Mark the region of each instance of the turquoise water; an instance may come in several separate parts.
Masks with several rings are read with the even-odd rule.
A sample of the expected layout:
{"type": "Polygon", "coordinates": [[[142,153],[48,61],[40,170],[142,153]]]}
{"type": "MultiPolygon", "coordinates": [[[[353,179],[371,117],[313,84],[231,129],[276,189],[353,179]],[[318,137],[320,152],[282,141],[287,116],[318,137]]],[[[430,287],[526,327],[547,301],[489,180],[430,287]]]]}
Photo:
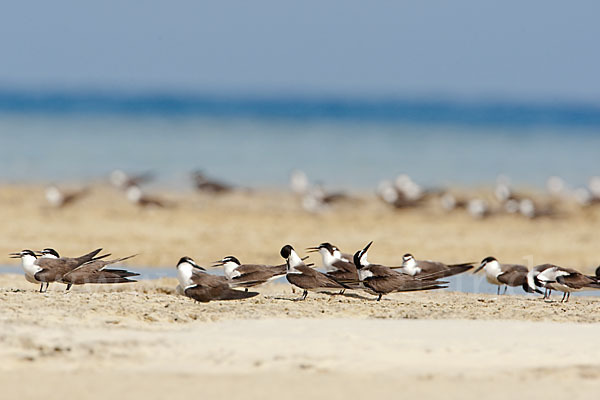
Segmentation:
{"type": "Polygon", "coordinates": [[[200,168],[210,175],[244,186],[279,187],[287,184],[290,171],[297,168],[305,171],[311,179],[336,187],[368,189],[375,187],[378,181],[408,172],[417,182],[427,185],[488,185],[501,173],[510,176],[516,184],[542,186],[549,175],[559,175],[573,185],[585,184],[589,176],[600,174],[600,107],[585,105],[533,105],[514,103],[471,103],[411,101],[358,101],[295,99],[232,99],[152,96],[82,95],[38,95],[0,92],[0,182],[103,179],[115,167],[130,171],[155,170],[160,185],[179,187],[189,186],[188,171],[200,168]]]}

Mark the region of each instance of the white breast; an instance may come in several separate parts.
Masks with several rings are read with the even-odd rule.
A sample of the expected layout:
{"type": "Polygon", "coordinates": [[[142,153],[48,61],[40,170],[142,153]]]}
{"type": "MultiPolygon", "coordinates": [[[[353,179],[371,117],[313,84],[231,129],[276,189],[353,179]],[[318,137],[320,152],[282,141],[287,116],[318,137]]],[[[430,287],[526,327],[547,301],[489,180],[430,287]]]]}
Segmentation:
{"type": "Polygon", "coordinates": [[[181,286],[184,290],[189,287],[195,285],[192,281],[192,276],[193,266],[186,262],[178,265],[177,270],[177,277],[181,286]]]}
{"type": "Polygon", "coordinates": [[[224,271],[225,276],[230,280],[236,277],[241,275],[239,271],[236,269],[240,266],[232,261],[228,262],[223,265],[224,271]]]}
{"type": "Polygon", "coordinates": [[[359,278],[361,281],[373,276],[373,272],[368,269],[364,268],[360,269],[358,271],[359,278]]]}
{"type": "Polygon", "coordinates": [[[491,261],[487,263],[486,264],[484,268],[486,275],[486,279],[489,283],[497,285],[503,285],[497,278],[502,272],[501,267],[498,261],[491,261]]]}
{"type": "Polygon", "coordinates": [[[26,280],[32,283],[38,283],[41,281],[35,280],[35,274],[43,269],[35,264],[36,258],[30,255],[26,255],[21,258],[22,266],[24,270],[26,280]]]}

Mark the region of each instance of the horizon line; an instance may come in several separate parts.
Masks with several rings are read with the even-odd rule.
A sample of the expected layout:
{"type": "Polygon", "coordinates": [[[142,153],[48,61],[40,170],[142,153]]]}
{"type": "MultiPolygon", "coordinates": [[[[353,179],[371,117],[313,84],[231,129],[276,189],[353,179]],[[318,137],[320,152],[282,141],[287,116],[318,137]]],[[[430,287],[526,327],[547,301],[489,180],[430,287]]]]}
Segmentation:
{"type": "Polygon", "coordinates": [[[109,115],[158,116],[184,116],[307,120],[356,120],[374,122],[401,122],[431,124],[503,125],[516,126],[554,125],[565,126],[600,127],[600,105],[592,102],[578,101],[560,101],[514,100],[503,98],[466,98],[446,96],[382,96],[287,94],[219,94],[211,92],[196,92],[156,90],[152,91],[100,90],[54,90],[12,89],[0,87],[0,113],[109,115]]]}

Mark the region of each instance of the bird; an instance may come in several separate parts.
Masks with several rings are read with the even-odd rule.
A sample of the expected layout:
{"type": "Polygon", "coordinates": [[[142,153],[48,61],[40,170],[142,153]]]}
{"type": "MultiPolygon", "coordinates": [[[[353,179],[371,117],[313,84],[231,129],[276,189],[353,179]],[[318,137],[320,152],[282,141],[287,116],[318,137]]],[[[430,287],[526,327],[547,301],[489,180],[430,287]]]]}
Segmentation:
{"type": "Polygon", "coordinates": [[[132,272],[122,269],[107,269],[106,266],[118,263],[134,257],[136,255],[110,260],[95,259],[85,263],[78,267],[63,275],[61,281],[67,284],[67,292],[72,285],[95,284],[132,283],[137,281],[129,278],[141,275],[138,273],[132,272]]]}
{"type": "Polygon", "coordinates": [[[57,208],[61,208],[66,206],[71,205],[78,201],[82,198],[89,193],[89,188],[85,188],[68,192],[60,189],[57,185],[51,185],[46,188],[45,192],[45,196],[50,206],[57,208]]]}
{"type": "Polygon", "coordinates": [[[128,200],[132,203],[144,208],[147,207],[155,207],[164,208],[168,205],[165,201],[157,197],[149,196],[143,193],[141,189],[135,185],[131,185],[126,190],[126,195],[128,200]]]}
{"type": "MultiPolygon", "coordinates": [[[[306,249],[309,252],[319,252],[322,257],[323,266],[326,272],[326,275],[338,281],[342,280],[349,281],[358,281],[358,272],[352,260],[352,255],[344,254],[335,246],[327,242],[325,242],[315,247],[310,247],[306,249]]],[[[358,284],[347,284],[353,288],[358,288],[358,284]]],[[[341,289],[340,294],[344,293],[346,289],[341,289]]]]}
{"type": "Polygon", "coordinates": [[[116,169],[111,172],[109,176],[109,180],[111,184],[117,188],[122,190],[126,190],[132,186],[140,186],[154,179],[154,174],[151,172],[146,172],[136,175],[129,175],[120,169],[116,169]]]}
{"type": "Polygon", "coordinates": [[[508,286],[514,287],[522,286],[523,290],[529,293],[534,292],[542,293],[534,287],[530,287],[527,281],[527,275],[529,271],[527,267],[523,265],[513,264],[500,264],[496,258],[490,256],[483,259],[480,265],[473,273],[477,273],[482,269],[484,269],[486,276],[486,280],[490,283],[498,286],[497,293],[499,296],[501,286],[505,286],[504,292],[505,294],[508,286]]]}
{"type": "Polygon", "coordinates": [[[184,256],[177,262],[177,276],[184,295],[200,302],[207,302],[215,300],[234,300],[251,298],[258,295],[258,292],[250,292],[233,289],[225,276],[217,276],[206,273],[204,268],[199,266],[191,257],[184,256]]]}
{"type": "Polygon", "coordinates": [[[430,279],[437,279],[451,276],[462,273],[472,268],[473,268],[473,263],[464,263],[448,265],[440,262],[425,260],[415,260],[412,254],[408,253],[403,256],[403,262],[401,267],[395,267],[392,269],[397,269],[401,272],[413,276],[426,276],[430,279]]]}
{"type": "Polygon", "coordinates": [[[275,266],[254,264],[242,264],[235,256],[227,256],[213,264],[214,267],[219,266],[223,266],[225,276],[229,281],[237,286],[246,288],[246,292],[250,286],[252,287],[260,285],[286,274],[286,264],[283,264],[275,266]]]}
{"type": "Polygon", "coordinates": [[[600,280],[595,277],[587,276],[571,268],[566,268],[554,265],[537,274],[537,278],[545,287],[549,289],[563,292],[563,297],[561,302],[568,302],[571,292],[574,292],[588,290],[596,290],[600,289],[600,280]]]}
{"type": "Polygon", "coordinates": [[[353,257],[358,273],[359,279],[365,289],[370,292],[378,296],[376,301],[380,301],[383,295],[394,292],[415,291],[421,290],[440,289],[448,286],[442,286],[447,283],[442,281],[422,279],[397,272],[386,266],[369,263],[367,259],[368,248],[374,243],[371,240],[363,249],[356,252],[353,257]]]}
{"type": "Polygon", "coordinates": [[[286,273],[286,278],[290,284],[303,290],[303,296],[298,300],[305,300],[309,290],[338,289],[348,288],[348,286],[338,282],[334,279],[314,269],[309,265],[306,265],[302,259],[298,255],[290,244],[281,247],[280,254],[286,261],[287,268],[286,273]]]}
{"type": "Polygon", "coordinates": [[[527,283],[530,288],[535,288],[537,287],[545,289],[543,299],[549,298],[552,290],[545,286],[545,283],[543,283],[538,279],[538,275],[548,269],[556,266],[552,264],[542,264],[533,267],[532,270],[528,272],[527,277],[527,283]]]}
{"type": "Polygon", "coordinates": [[[468,201],[466,208],[471,217],[477,219],[482,219],[487,217],[491,215],[490,207],[487,201],[483,199],[479,198],[473,198],[468,201]]]}
{"type": "Polygon", "coordinates": [[[191,175],[194,185],[197,190],[210,193],[219,194],[229,192],[233,189],[232,186],[226,183],[211,179],[204,175],[204,173],[200,171],[193,171],[191,175]]]}
{"type": "MultiPolygon", "coordinates": [[[[40,293],[47,291],[50,282],[62,282],[62,276],[87,262],[106,257],[107,255],[101,256],[97,258],[95,257],[102,249],[100,248],[82,256],[74,258],[58,258],[58,254],[54,249],[54,253],[45,257],[38,258],[35,252],[27,249],[17,253],[10,253],[11,258],[20,258],[25,274],[26,280],[32,283],[40,283],[40,293]],[[43,290],[44,283],[46,283],[46,289],[43,290]]],[[[71,287],[67,283],[67,290],[71,287]]]]}

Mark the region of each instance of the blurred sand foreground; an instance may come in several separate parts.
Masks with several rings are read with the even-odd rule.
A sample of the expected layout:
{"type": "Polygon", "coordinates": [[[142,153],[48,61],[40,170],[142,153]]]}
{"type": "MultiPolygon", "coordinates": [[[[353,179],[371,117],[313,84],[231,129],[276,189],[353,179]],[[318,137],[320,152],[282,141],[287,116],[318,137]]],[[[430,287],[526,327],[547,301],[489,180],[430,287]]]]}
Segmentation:
{"type": "MultiPolygon", "coordinates": [[[[600,387],[600,301],[598,297],[573,297],[569,303],[544,302],[537,296],[501,296],[442,292],[394,294],[377,303],[370,295],[358,292],[349,296],[333,296],[311,293],[305,302],[288,301],[296,296],[288,285],[274,284],[260,289],[261,296],[244,301],[201,304],[175,294],[174,278],[125,285],[75,289],[64,295],[64,285],[53,284],[45,295],[19,275],[0,275],[0,385],[6,398],[104,398],[163,399],[169,396],[206,398],[259,397],[264,399],[378,397],[478,399],[482,398],[598,398],[600,387]]],[[[299,207],[297,199],[282,193],[239,193],[217,198],[195,194],[162,194],[180,204],[175,209],[138,210],[111,188],[94,187],[92,195],[70,208],[55,210],[44,207],[43,187],[0,187],[0,254],[31,248],[54,247],[66,255],[77,255],[100,246],[118,256],[141,253],[129,264],[173,267],[180,255],[190,255],[203,265],[231,253],[248,262],[282,262],[278,254],[281,245],[290,242],[303,254],[302,248],[328,240],[350,252],[375,239],[369,260],[397,264],[403,252],[450,262],[477,261],[490,254],[508,262],[553,262],[590,272],[599,261],[600,213],[595,209],[575,212],[561,218],[530,221],[509,215],[476,222],[462,212],[446,215],[437,209],[393,211],[369,196],[342,205],[321,216],[309,215],[299,207]]],[[[3,264],[19,265],[17,261],[6,258],[3,264]]]]}

